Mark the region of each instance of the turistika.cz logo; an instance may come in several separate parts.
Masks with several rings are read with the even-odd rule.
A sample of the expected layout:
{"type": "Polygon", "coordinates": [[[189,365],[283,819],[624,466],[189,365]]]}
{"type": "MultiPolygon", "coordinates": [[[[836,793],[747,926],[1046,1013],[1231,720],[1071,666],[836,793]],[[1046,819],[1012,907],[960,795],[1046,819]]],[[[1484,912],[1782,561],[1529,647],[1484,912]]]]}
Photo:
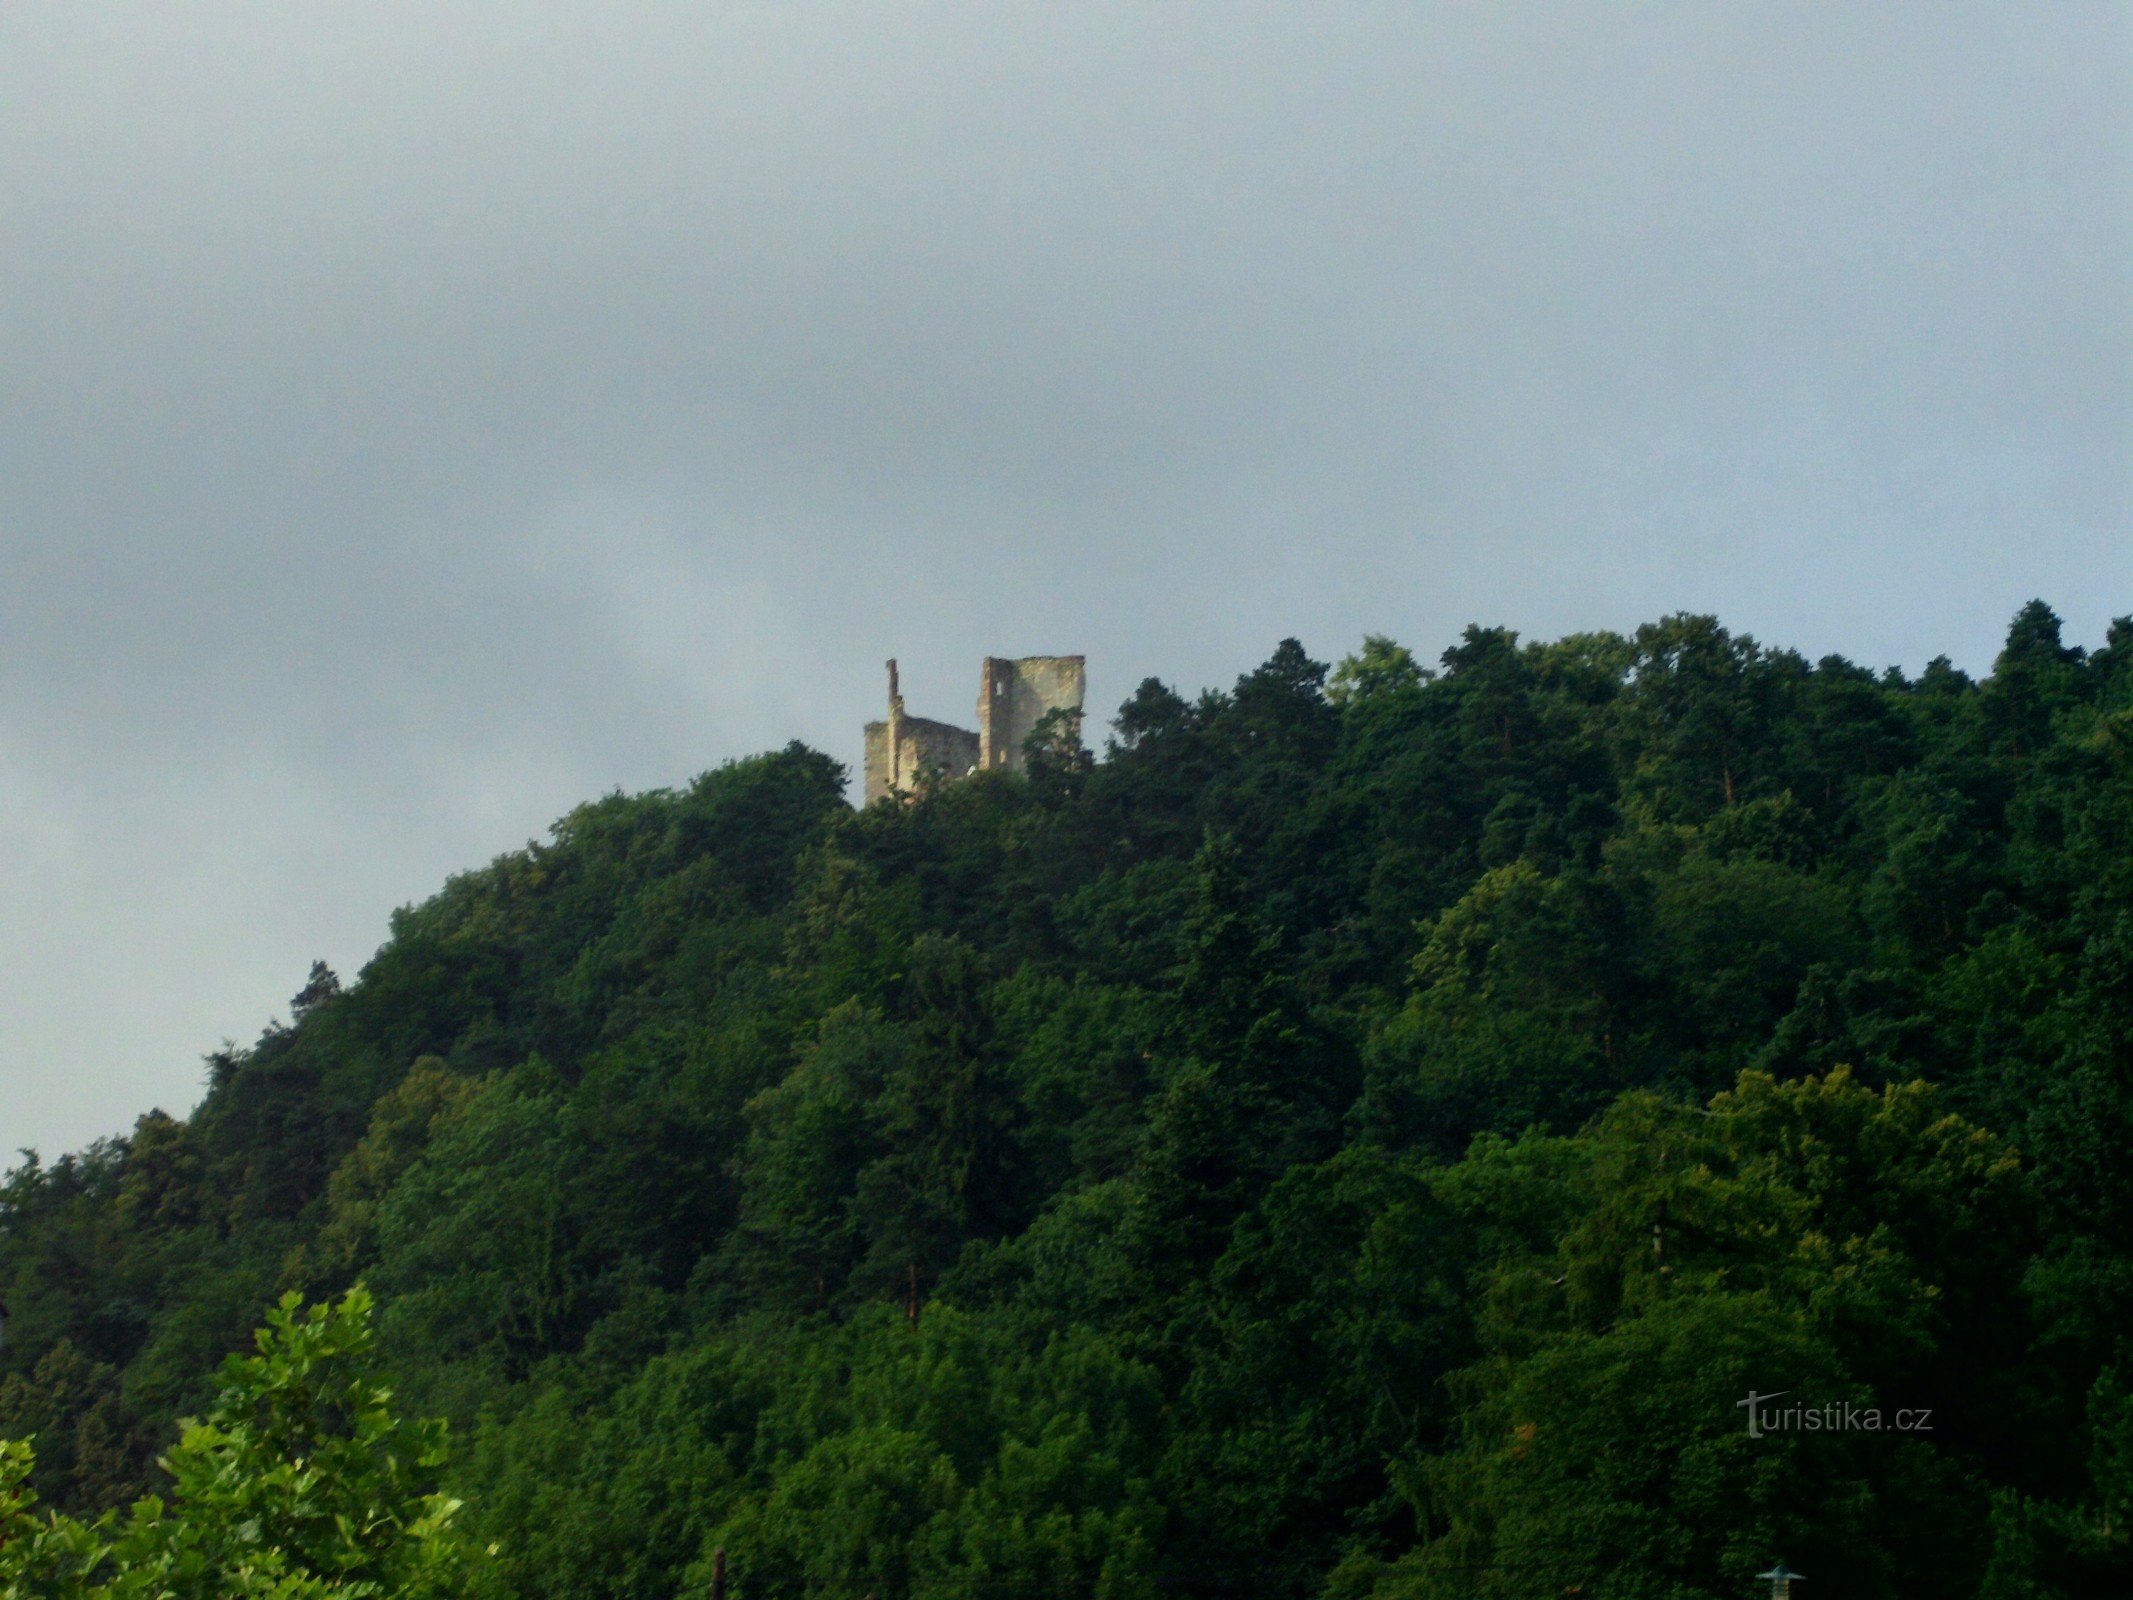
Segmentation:
{"type": "Polygon", "coordinates": [[[1747,1430],[1751,1439],[1784,1432],[1897,1432],[1914,1433],[1931,1432],[1932,1408],[1904,1408],[1885,1415],[1879,1408],[1859,1406],[1848,1401],[1780,1406],[1773,1404],[1791,1394],[1792,1390],[1763,1394],[1753,1392],[1735,1405],[1747,1412],[1747,1430]]]}

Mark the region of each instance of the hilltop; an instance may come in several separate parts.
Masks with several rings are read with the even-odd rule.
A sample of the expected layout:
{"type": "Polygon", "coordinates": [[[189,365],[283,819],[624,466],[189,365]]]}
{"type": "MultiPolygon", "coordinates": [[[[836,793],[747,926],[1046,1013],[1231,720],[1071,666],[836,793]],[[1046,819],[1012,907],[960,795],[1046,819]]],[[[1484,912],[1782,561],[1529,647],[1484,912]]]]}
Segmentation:
{"type": "Polygon", "coordinates": [[[393,918],[390,940],[351,982],[315,965],[284,1025],[212,1058],[202,1104],[71,1156],[20,1164],[0,1187],[0,1435],[38,1434],[40,1487],[55,1504],[94,1512],[154,1487],[153,1455],[278,1294],[369,1286],[399,1406],[451,1419],[454,1490],[524,1595],[665,1597],[702,1582],[723,1547],[743,1593],[1369,1596],[1733,1594],[1780,1555],[1826,1595],[2108,1593],[2128,1578],[2133,1427],[2133,620],[2085,651],[2033,602],[1980,682],[1937,660],[1916,677],[1766,647],[1697,616],[1538,644],[1477,626],[1430,667],[1383,638],[1329,667],[1289,640],[1230,689],[1189,698],[1150,679],[1116,712],[1099,757],[1053,729],[1006,769],[851,810],[842,766],[797,744],[650,794],[606,796],[393,918]],[[1882,1431],[1747,1430],[1743,1396],[1778,1391],[1892,1418],[1882,1431]]]}

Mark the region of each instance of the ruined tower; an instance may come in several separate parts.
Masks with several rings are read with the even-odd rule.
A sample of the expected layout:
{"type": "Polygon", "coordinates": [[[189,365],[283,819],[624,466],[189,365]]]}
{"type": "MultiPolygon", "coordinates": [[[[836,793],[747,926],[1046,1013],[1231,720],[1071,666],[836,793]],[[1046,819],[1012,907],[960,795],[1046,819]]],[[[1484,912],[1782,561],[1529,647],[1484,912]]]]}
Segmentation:
{"type": "Polygon", "coordinates": [[[1023,745],[1045,715],[1055,711],[1066,711],[1074,720],[1076,736],[1085,695],[1085,660],[1083,656],[986,657],[981,667],[981,686],[978,704],[979,769],[1021,771],[1025,766],[1023,745]]]}
{"type": "Polygon", "coordinates": [[[888,712],[886,720],[865,724],[863,803],[913,791],[927,774],[953,780],[978,770],[1024,770],[1023,743],[1049,712],[1068,712],[1077,730],[1085,693],[1085,658],[1078,656],[1041,656],[1020,658],[985,658],[982,664],[976,732],[906,713],[895,660],[888,661],[888,712]]]}

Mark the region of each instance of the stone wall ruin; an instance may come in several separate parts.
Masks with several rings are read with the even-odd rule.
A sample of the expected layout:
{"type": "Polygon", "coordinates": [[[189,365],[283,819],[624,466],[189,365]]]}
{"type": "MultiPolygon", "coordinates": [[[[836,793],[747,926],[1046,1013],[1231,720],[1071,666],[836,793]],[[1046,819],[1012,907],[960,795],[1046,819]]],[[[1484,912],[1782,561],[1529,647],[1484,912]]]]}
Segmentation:
{"type": "Polygon", "coordinates": [[[956,780],[978,770],[1021,772],[1026,767],[1023,745],[1045,716],[1056,711],[1068,713],[1077,738],[1085,694],[1085,658],[1081,656],[1038,656],[983,659],[975,731],[908,714],[901,696],[896,661],[888,662],[888,714],[885,720],[864,725],[863,803],[914,792],[927,780],[956,780]]]}

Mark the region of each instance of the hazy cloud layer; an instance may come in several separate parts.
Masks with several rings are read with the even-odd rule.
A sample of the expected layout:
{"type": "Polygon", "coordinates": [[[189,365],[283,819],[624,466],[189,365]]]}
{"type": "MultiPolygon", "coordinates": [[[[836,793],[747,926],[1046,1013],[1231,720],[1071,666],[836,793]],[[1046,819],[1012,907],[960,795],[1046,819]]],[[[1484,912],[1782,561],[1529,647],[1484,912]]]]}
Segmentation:
{"type": "Polygon", "coordinates": [[[1772,641],[1915,668],[1940,651],[1983,670],[2015,605],[2041,593],[2087,643],[2133,602],[2132,26],[2117,6],[1097,7],[571,7],[516,5],[9,7],[0,15],[0,1143],[64,1147],[197,1097],[200,1053],[278,1012],[316,954],[352,972],[382,936],[385,914],[605,788],[656,785],[797,735],[850,762],[895,653],[916,710],[967,718],[981,653],[1085,650],[1099,708],[1152,672],[1191,687],[1232,679],[1290,633],[1327,658],[1382,630],[1433,656],[1471,619],[1545,635],[1703,608],[1772,641]]]}

